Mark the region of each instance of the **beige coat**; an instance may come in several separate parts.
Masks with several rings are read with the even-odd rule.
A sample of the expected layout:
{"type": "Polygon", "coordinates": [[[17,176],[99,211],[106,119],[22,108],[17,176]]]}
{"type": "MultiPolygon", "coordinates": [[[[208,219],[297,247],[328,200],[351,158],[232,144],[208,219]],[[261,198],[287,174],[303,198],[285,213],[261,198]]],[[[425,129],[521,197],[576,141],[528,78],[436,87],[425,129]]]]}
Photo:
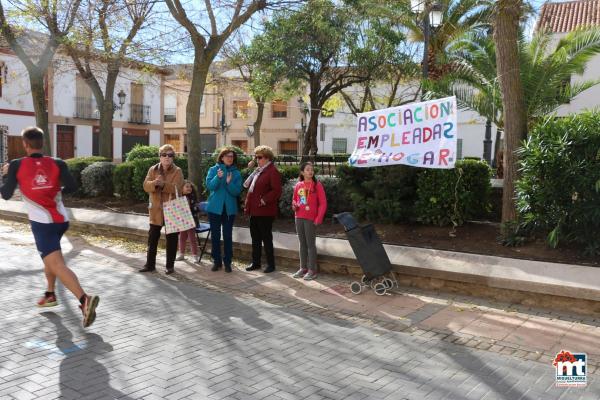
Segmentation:
{"type": "Polygon", "coordinates": [[[169,169],[165,171],[160,163],[150,168],[143,184],[145,192],[149,193],[149,214],[150,224],[163,226],[164,222],[162,203],[175,198],[176,188],[181,197],[184,177],[180,168],[173,164],[169,169]],[[156,186],[156,179],[161,174],[165,185],[161,188],[156,186]]]}

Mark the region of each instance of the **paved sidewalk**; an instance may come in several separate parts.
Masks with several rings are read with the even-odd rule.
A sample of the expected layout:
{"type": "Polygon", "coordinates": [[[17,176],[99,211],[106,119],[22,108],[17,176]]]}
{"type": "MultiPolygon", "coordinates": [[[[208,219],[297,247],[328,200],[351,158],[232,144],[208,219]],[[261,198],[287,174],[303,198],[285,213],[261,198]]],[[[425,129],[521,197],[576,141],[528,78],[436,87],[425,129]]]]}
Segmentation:
{"type": "Polygon", "coordinates": [[[132,271],[144,263],[140,247],[87,236],[70,235],[63,240],[67,259],[85,285],[102,295],[96,325],[83,331],[75,302],[62,290],[59,295],[62,306],[42,312],[31,306],[43,288],[42,268],[26,225],[4,222],[0,227],[0,280],[3,284],[0,329],[0,398],[133,399],[426,399],[600,399],[600,374],[596,367],[590,367],[587,388],[555,389],[552,362],[534,351],[536,347],[548,354],[565,345],[572,351],[587,351],[590,361],[598,360],[599,336],[598,321],[547,314],[540,310],[507,310],[494,304],[417,292],[378,297],[368,293],[357,296],[348,293],[346,279],[323,276],[316,282],[297,281],[280,272],[268,275],[238,271],[231,274],[208,272],[208,263],[198,267],[184,261],[175,265],[179,272],[174,278],[161,274],[142,275],[132,271]]]}

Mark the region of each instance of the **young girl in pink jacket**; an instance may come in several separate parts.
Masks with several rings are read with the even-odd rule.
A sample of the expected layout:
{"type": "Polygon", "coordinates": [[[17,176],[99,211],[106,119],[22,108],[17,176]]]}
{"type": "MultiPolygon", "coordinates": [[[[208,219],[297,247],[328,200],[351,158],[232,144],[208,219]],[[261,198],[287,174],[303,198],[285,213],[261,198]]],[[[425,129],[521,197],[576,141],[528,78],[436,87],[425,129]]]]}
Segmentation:
{"type": "Polygon", "coordinates": [[[300,169],[299,182],[295,185],[292,203],[292,207],[295,213],[295,225],[299,241],[300,253],[300,269],[292,276],[295,278],[304,278],[304,280],[314,280],[317,276],[317,265],[316,238],[315,227],[323,222],[327,206],[327,202],[325,192],[322,184],[315,179],[313,163],[306,162],[301,164],[300,169]]]}

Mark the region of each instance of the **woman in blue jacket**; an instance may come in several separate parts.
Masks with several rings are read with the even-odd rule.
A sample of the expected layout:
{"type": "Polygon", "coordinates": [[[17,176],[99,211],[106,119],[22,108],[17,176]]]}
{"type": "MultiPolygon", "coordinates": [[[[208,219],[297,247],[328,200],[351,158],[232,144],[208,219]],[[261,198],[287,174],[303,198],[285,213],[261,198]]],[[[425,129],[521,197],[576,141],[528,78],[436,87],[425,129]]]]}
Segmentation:
{"type": "Polygon", "coordinates": [[[241,194],[242,184],[241,174],[237,168],[237,155],[230,147],[224,147],[220,152],[218,156],[216,165],[209,169],[206,179],[206,186],[210,193],[207,208],[211,230],[212,241],[211,252],[213,263],[212,271],[218,271],[224,263],[225,272],[231,272],[232,252],[232,233],[234,221],[238,210],[238,196],[241,194]],[[224,256],[221,255],[220,239],[221,237],[221,227],[222,227],[224,246],[224,256]]]}

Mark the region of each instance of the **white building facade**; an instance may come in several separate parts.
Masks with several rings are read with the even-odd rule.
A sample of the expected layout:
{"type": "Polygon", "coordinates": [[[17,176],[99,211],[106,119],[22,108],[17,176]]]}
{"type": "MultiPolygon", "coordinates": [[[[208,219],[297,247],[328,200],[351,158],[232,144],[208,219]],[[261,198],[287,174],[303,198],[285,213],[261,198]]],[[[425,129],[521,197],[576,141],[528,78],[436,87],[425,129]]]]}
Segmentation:
{"type": "MultiPolygon", "coordinates": [[[[90,88],[80,77],[71,60],[64,55],[57,54],[52,65],[47,74],[46,92],[52,155],[64,159],[87,156],[98,155],[99,111],[90,88]]],[[[126,153],[137,143],[153,145],[160,145],[163,141],[163,96],[164,78],[168,71],[158,69],[154,73],[140,65],[140,68],[130,67],[121,69],[115,88],[115,110],[113,124],[112,153],[113,160],[118,162],[123,160],[126,153]]],[[[20,131],[27,126],[36,125],[27,71],[16,55],[9,49],[0,47],[0,71],[2,78],[0,97],[0,129],[6,141],[8,158],[12,159],[23,155],[21,147],[20,131]]],[[[100,87],[104,88],[102,72],[104,65],[97,65],[96,69],[100,87]]]]}

